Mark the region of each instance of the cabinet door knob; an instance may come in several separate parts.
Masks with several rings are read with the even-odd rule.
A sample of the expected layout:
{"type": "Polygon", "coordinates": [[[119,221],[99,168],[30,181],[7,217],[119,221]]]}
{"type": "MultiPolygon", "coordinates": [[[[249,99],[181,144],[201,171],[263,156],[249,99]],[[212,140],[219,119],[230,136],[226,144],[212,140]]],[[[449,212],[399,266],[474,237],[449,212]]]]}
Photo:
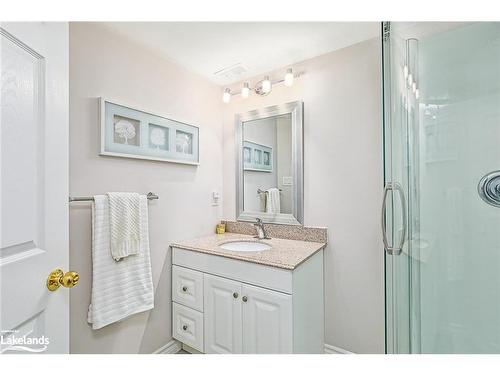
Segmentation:
{"type": "Polygon", "coordinates": [[[234,291],[233,296],[236,300],[237,299],[239,295],[236,291],[235,293],[234,291]]]}
{"type": "Polygon", "coordinates": [[[242,299],[243,302],[247,302],[248,300],[247,296],[243,296],[242,299]]]}
{"type": "Polygon", "coordinates": [[[183,325],[182,329],[185,331],[187,330],[188,326],[187,325],[183,325]]]}
{"type": "Polygon", "coordinates": [[[187,286],[183,286],[182,289],[183,292],[187,292],[188,288],[187,286]]]}

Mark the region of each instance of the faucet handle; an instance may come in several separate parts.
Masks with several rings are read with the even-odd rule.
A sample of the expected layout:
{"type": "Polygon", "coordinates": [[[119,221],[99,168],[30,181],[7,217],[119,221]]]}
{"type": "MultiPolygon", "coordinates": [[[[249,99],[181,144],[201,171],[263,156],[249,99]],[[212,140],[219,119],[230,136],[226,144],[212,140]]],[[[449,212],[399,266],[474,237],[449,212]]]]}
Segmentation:
{"type": "Polygon", "coordinates": [[[256,223],[257,225],[261,225],[262,223],[262,219],[261,219],[257,217],[256,219],[256,223]]]}

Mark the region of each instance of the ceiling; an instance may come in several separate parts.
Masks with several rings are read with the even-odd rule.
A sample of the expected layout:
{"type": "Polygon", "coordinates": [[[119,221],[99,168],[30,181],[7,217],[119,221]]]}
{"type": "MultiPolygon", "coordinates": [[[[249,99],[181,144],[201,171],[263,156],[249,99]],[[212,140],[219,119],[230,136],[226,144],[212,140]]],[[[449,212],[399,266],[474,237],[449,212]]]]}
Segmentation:
{"type": "Polygon", "coordinates": [[[317,56],[378,36],[380,32],[380,23],[374,22],[253,22],[249,23],[211,22],[103,22],[104,26],[132,40],[158,52],[166,58],[220,85],[225,85],[293,64],[317,56]]]}

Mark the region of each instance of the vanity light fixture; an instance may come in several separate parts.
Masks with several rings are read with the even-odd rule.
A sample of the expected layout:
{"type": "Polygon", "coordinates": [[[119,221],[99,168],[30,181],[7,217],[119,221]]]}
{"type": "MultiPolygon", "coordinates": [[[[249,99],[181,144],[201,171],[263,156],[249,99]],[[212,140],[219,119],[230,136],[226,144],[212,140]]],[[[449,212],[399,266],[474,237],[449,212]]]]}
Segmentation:
{"type": "Polygon", "coordinates": [[[248,98],[250,90],[249,83],[247,82],[245,82],[243,87],[241,91],[241,96],[244,98],[248,98]]]}
{"type": "Polygon", "coordinates": [[[272,89],[272,84],[269,78],[269,76],[265,76],[263,81],[262,82],[261,87],[262,85],[262,92],[266,94],[270,93],[272,89]]]}
{"type": "Polygon", "coordinates": [[[224,103],[229,103],[231,99],[231,92],[229,88],[226,88],[224,91],[222,99],[224,103]]]}
{"type": "Polygon", "coordinates": [[[410,72],[407,78],[407,81],[409,85],[411,85],[413,80],[413,76],[410,72]]]}
{"type": "Polygon", "coordinates": [[[294,77],[293,72],[291,68],[288,68],[284,80],[284,82],[285,86],[290,87],[292,86],[294,81],[294,77]]]}
{"type": "Polygon", "coordinates": [[[408,91],[408,93],[413,93],[416,100],[419,100],[420,96],[418,81],[419,81],[418,58],[418,39],[411,38],[406,40],[406,48],[405,62],[403,67],[403,71],[404,81],[408,91]]]}
{"type": "Polygon", "coordinates": [[[231,99],[231,96],[237,95],[241,95],[242,98],[248,98],[252,90],[257,94],[261,96],[266,96],[271,92],[274,85],[284,83],[285,86],[290,87],[293,85],[295,78],[297,78],[304,74],[303,72],[294,74],[292,68],[288,68],[285,75],[283,79],[277,80],[271,80],[267,74],[262,81],[257,82],[253,88],[250,86],[249,82],[244,82],[242,88],[240,92],[231,92],[230,88],[225,88],[224,90],[222,99],[224,103],[229,103],[231,99]]]}

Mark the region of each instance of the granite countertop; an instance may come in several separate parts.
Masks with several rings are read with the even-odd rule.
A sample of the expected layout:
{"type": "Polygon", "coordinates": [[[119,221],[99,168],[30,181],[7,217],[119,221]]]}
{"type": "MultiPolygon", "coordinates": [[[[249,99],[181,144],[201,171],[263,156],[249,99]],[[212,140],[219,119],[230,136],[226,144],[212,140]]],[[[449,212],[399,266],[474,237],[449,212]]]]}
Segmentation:
{"type": "Polygon", "coordinates": [[[250,235],[226,232],[225,234],[216,234],[200,238],[176,242],[171,245],[173,247],[210,254],[261,264],[284,269],[293,270],[303,262],[317,252],[325,247],[327,243],[274,238],[266,240],[259,240],[250,235]],[[226,242],[240,241],[256,241],[263,242],[271,246],[271,249],[262,251],[244,252],[225,250],[218,246],[226,242]]]}

